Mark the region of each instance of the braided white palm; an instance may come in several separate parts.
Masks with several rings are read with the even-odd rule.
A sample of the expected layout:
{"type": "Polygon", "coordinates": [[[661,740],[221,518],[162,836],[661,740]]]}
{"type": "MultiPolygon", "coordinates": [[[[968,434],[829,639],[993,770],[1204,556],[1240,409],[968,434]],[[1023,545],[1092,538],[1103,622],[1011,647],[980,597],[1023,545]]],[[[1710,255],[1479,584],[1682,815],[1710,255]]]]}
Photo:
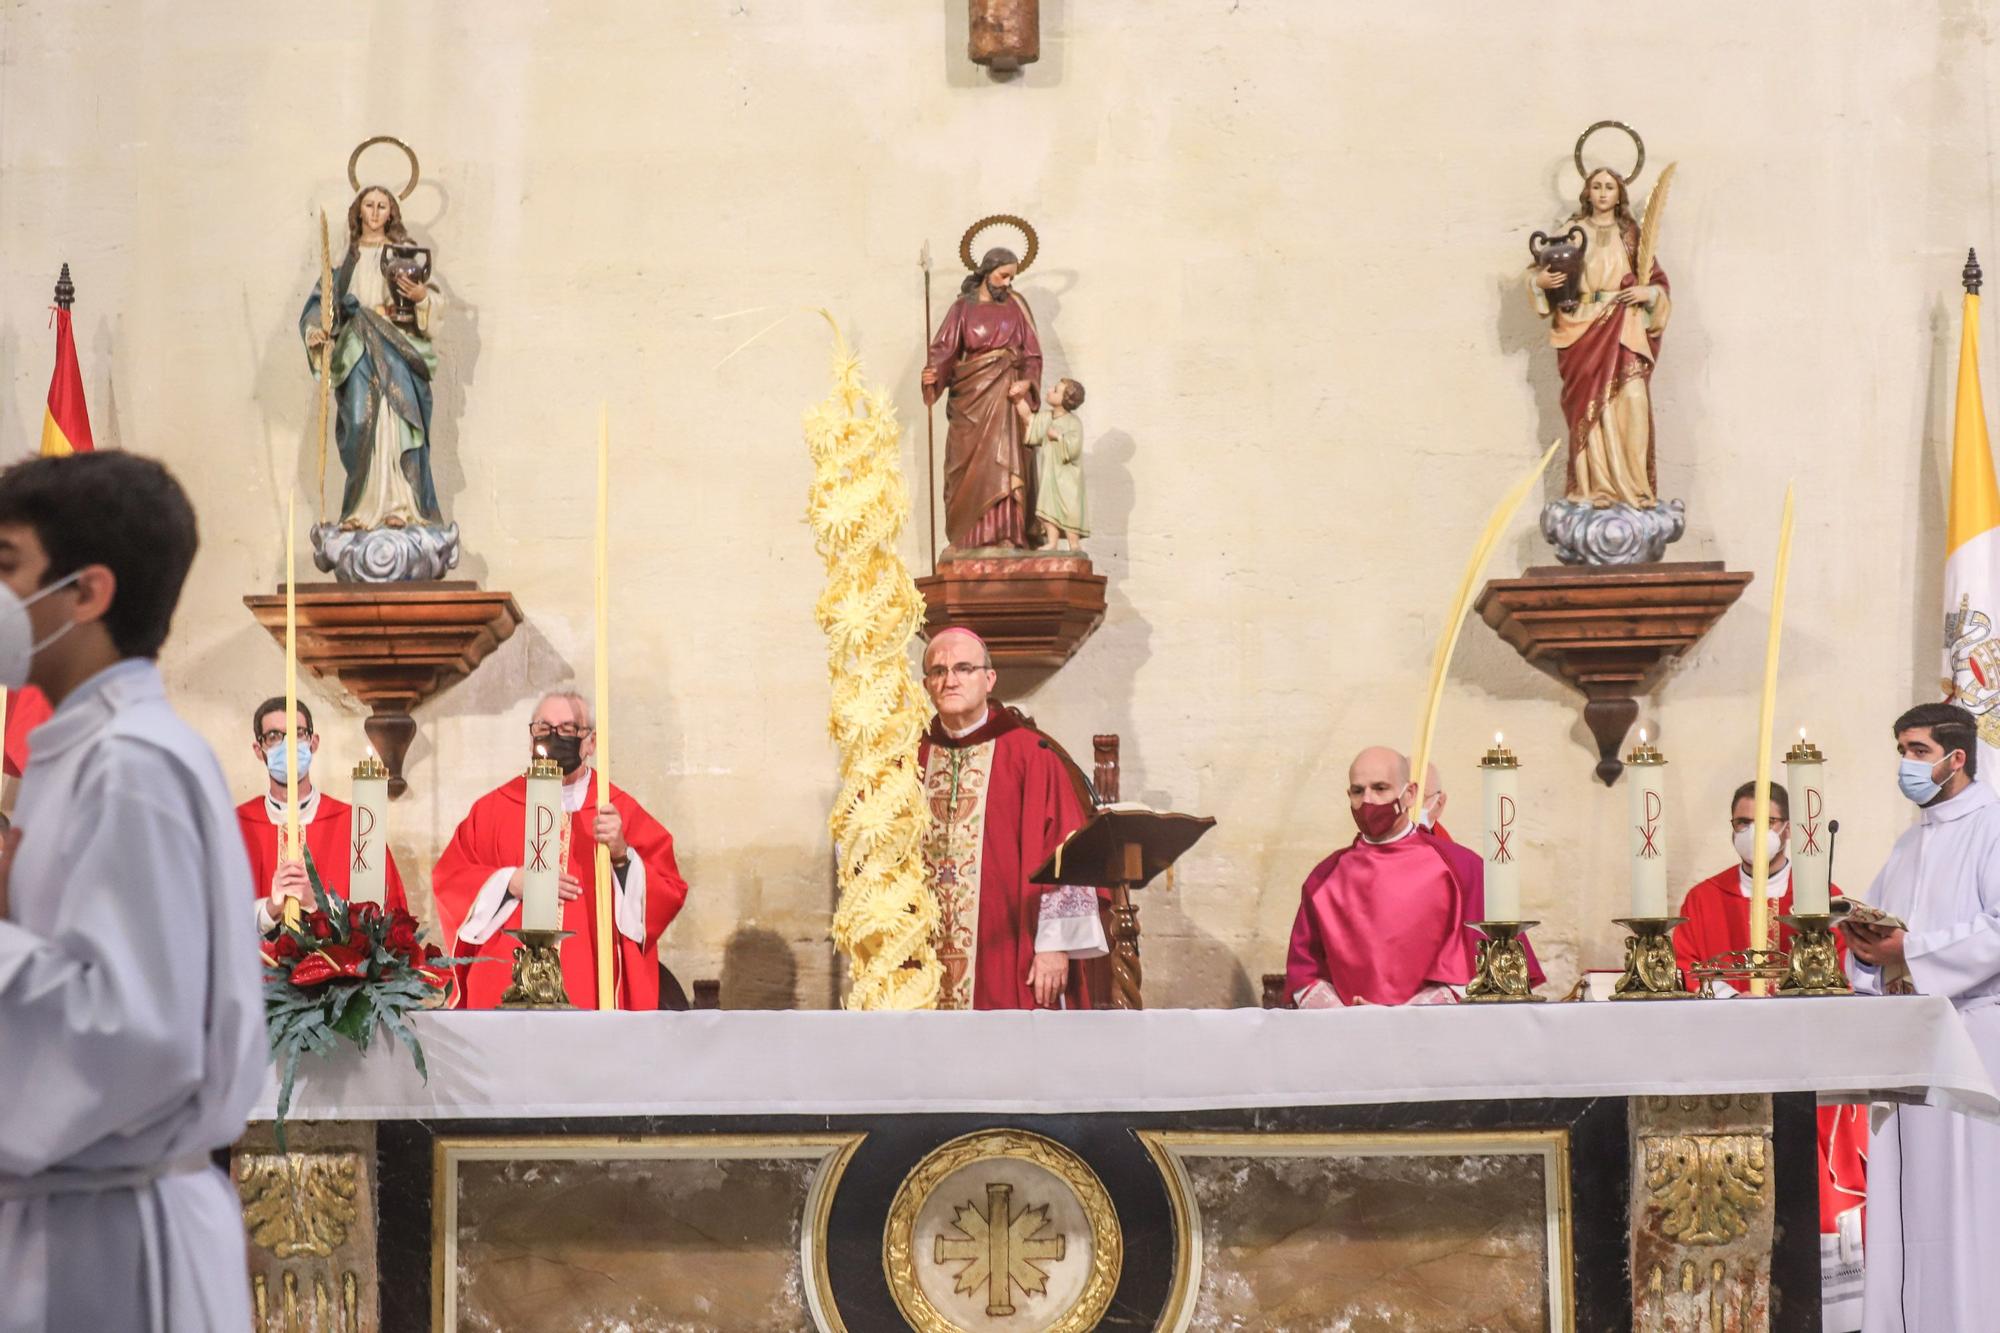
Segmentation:
{"type": "Polygon", "coordinates": [[[923,622],[924,603],[895,545],[911,508],[900,466],[900,430],[886,389],[864,387],[859,364],[829,314],[822,312],[834,329],[832,393],[804,415],[805,436],[815,469],[807,515],[829,578],[815,615],[827,637],[832,699],[829,731],[840,749],[842,783],[829,823],[837,852],[840,895],[831,937],[851,962],[846,1007],[857,1009],[918,1009],[936,1006],[941,972],[931,941],[938,907],[924,880],[921,843],[929,816],[915,757],[930,711],[909,666],[908,648],[923,622]]]}

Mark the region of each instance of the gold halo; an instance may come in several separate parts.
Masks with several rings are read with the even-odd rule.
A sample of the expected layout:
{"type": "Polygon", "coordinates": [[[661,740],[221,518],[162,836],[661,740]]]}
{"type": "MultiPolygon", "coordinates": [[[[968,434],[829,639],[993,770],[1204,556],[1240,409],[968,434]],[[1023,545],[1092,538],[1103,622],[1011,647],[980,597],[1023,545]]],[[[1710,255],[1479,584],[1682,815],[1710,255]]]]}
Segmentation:
{"type": "Polygon", "coordinates": [[[1643,140],[1633,128],[1622,122],[1607,119],[1598,121],[1590,126],[1578,137],[1573,152],[1573,160],[1580,175],[1588,180],[1592,169],[1586,168],[1582,154],[1585,143],[1592,134],[1602,129],[1615,129],[1621,131],[1630,138],[1637,152],[1637,159],[1630,175],[1621,176],[1621,181],[1629,187],[1643,169],[1646,155],[1643,140]]]}
{"type": "Polygon", "coordinates": [[[406,200],[414,190],[420,179],[420,173],[417,155],[407,144],[394,136],[378,135],[365,140],[353,150],[348,161],[347,174],[351,187],[358,193],[362,188],[356,173],[358,161],[363,152],[376,145],[389,144],[401,150],[408,160],[410,170],[408,183],[396,197],[400,200],[406,200]]]}
{"type": "Polygon", "coordinates": [[[997,214],[984,217],[969,226],[961,238],[959,253],[963,265],[969,271],[977,271],[978,265],[972,254],[972,242],[983,231],[998,224],[1009,224],[1019,229],[1026,237],[1026,250],[1017,266],[1017,274],[1028,271],[1038,253],[1039,244],[1037,232],[1027,220],[1017,215],[997,214]]]}

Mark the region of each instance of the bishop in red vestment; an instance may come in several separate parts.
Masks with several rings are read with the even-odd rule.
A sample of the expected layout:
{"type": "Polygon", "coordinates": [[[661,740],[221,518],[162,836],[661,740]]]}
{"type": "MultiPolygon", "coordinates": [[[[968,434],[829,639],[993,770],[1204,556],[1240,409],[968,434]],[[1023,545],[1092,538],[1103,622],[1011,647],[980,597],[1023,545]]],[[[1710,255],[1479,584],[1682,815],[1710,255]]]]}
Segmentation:
{"type": "MultiPolygon", "coordinates": [[[[257,892],[256,919],[261,932],[274,931],[287,899],[297,897],[308,911],[315,905],[303,861],[283,861],[278,853],[286,817],[284,744],[297,746],[299,810],[303,839],[322,884],[331,892],[346,896],[350,888],[351,807],[312,784],[308,771],[320,744],[309,708],[301,701],[290,732],[284,727],[284,699],[272,697],[259,706],[253,719],[253,751],[270,778],[266,792],[241,803],[236,811],[257,892]]],[[[385,906],[407,912],[406,892],[392,855],[385,868],[385,906]]]]}
{"type": "MultiPolygon", "coordinates": [[[[1324,859],[1305,880],[1288,954],[1285,994],[1299,1008],[1321,1008],[1362,1003],[1391,1005],[1451,1002],[1474,975],[1477,936],[1469,923],[1483,919],[1483,863],[1477,854],[1412,823],[1408,813],[1417,796],[1406,756],[1374,746],[1358,755],[1349,769],[1349,804],[1359,831],[1354,843],[1324,859]]],[[[1530,946],[1527,955],[1531,980],[1538,985],[1545,978],[1530,946]]]]}
{"type": "Polygon", "coordinates": [[[934,942],[944,972],[939,1009],[1019,1009],[1090,1005],[1074,963],[1107,953],[1098,889],[1031,884],[1028,879],[1089,815],[1066,766],[1048,739],[990,697],[997,678],[985,645],[972,631],[954,628],[935,634],[926,650],[924,684],[939,712],[918,752],[932,818],[924,844],[926,879],[938,901],[941,917],[934,942]]]}
{"type": "MultiPolygon", "coordinates": [[[[1693,969],[1720,954],[1744,951],[1750,947],[1750,897],[1753,885],[1753,860],[1760,847],[1768,860],[1767,883],[1772,920],[1791,913],[1793,901],[1789,855],[1789,794],[1780,783],[1770,785],[1771,820],[1761,840],[1755,828],[1755,782],[1745,782],[1732,797],[1731,830],[1738,863],[1690,888],[1678,913],[1688,920],[1673,931],[1675,952],[1687,985],[1699,985],[1693,969]]],[[[1821,1232],[1836,1235],[1844,1225],[1858,1239],[1866,1185],[1867,1119],[1864,1106],[1819,1107],[1821,1232]]],[[[1794,931],[1779,923],[1777,948],[1790,949],[1794,931]]],[[[1835,931],[1835,942],[1845,966],[1845,932],[1835,931]]],[[[1727,978],[1718,980],[1741,992],[1746,984],[1727,978]]],[[[1840,895],[1837,884],[1829,892],[1840,895]]]]}
{"type": "MultiPolygon", "coordinates": [[[[569,815],[559,890],[563,929],[574,933],[560,945],[567,1000],[578,1008],[597,1008],[595,848],[600,841],[610,847],[615,877],[612,914],[616,1008],[642,1010],[659,1008],[659,941],[685,901],[687,885],[678,872],[671,834],[620,787],[611,786],[608,806],[601,800],[596,772],[584,764],[595,749],[589,706],[579,694],[558,693],[542,699],[530,725],[532,747],[555,759],[564,771],[563,802],[569,815]]],[[[519,943],[504,930],[519,921],[526,800],[525,777],[518,776],[476,801],[434,868],[432,886],[447,951],[460,958],[483,956],[503,960],[462,969],[462,1004],[473,1009],[495,1007],[511,981],[511,962],[519,943]]]]}

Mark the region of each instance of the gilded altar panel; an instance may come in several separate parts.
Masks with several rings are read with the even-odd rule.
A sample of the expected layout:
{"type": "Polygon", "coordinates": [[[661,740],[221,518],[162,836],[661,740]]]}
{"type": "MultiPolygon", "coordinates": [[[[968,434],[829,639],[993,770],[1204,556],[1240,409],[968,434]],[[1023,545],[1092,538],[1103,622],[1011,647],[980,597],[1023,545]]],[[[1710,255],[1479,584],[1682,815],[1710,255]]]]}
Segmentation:
{"type": "Polygon", "coordinates": [[[244,1212],[255,1333],[374,1333],[379,1327],[375,1198],[375,1128],[369,1123],[323,1122],[288,1126],[288,1153],[278,1153],[270,1125],[254,1125],[232,1152],[232,1174],[244,1212]]]}
{"type": "Polygon", "coordinates": [[[839,1178],[863,1134],[523,1139],[439,1138],[434,1149],[433,1316],[436,1329],[487,1329],[523,1333],[605,1327],[665,1333],[690,1328],[727,1328],[748,1333],[845,1333],[828,1289],[824,1231],[839,1178]]]}
{"type": "Polygon", "coordinates": [[[1640,1333],[1726,1333],[1768,1327],[1775,1214],[1771,1099],[1768,1095],[1661,1096],[1632,1098],[1631,1265],[1635,1329],[1640,1333]]]}
{"type": "Polygon", "coordinates": [[[1362,1333],[1564,1330],[1572,1326],[1573,1279],[1567,1131],[1291,1134],[1144,1132],[1140,1136],[1166,1181],[1175,1216],[1176,1271],[1162,1330],[1253,1327],[1273,1333],[1336,1326],[1362,1333]]]}

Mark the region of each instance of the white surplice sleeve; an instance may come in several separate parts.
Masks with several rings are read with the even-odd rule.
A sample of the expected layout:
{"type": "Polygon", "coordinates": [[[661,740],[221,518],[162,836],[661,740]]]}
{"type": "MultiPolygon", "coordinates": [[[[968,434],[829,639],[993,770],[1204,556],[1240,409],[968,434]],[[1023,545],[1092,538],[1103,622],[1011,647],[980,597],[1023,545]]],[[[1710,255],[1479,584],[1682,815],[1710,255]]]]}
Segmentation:
{"type": "Polygon", "coordinates": [[[1065,952],[1073,959],[1092,959],[1109,953],[1098,908],[1098,893],[1091,887],[1059,886],[1044,893],[1041,898],[1035,942],[1036,953],[1065,952]]]}
{"type": "Polygon", "coordinates": [[[171,802],[182,786],[171,764],[156,755],[127,756],[113,779],[84,787],[66,827],[24,827],[24,838],[62,838],[63,889],[56,927],[46,935],[0,920],[0,1099],[0,1175],[34,1175],[103,1140],[147,1128],[195,1099],[203,1080],[205,1012],[212,968],[229,962],[210,958],[203,851],[183,806],[171,802]]]}
{"type": "Polygon", "coordinates": [[[518,867],[504,867],[494,871],[483,884],[467,913],[458,933],[458,940],[473,946],[483,945],[520,911],[520,901],[507,892],[507,886],[518,867]]]}
{"type": "Polygon", "coordinates": [[[1904,953],[1913,984],[1920,993],[1958,998],[1992,990],[2000,978],[2000,867],[1993,866],[1985,855],[1975,857],[1971,868],[1976,886],[1976,913],[1947,926],[1904,934],[1904,953]]]}

